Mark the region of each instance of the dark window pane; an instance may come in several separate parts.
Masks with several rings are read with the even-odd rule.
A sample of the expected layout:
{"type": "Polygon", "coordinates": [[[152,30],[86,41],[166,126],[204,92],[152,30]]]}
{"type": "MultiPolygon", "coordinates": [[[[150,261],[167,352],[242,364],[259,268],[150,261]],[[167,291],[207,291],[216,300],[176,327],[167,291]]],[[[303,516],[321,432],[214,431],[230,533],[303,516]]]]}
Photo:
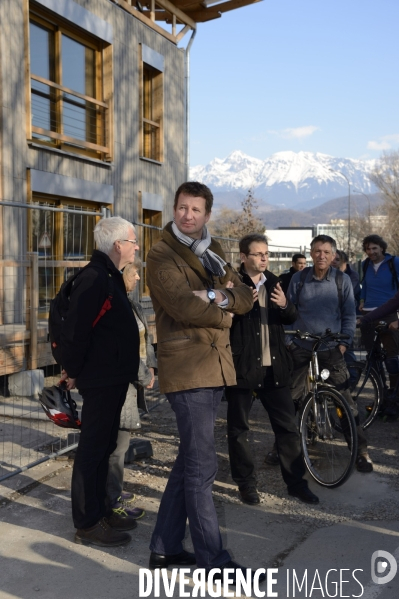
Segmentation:
{"type": "Polygon", "coordinates": [[[94,81],[95,52],[91,49],[63,34],[62,37],[62,85],[80,93],[93,97],[95,96],[94,81]]]}
{"type": "Polygon", "coordinates": [[[46,29],[32,22],[30,24],[30,67],[31,73],[50,80],[54,80],[52,64],[53,40],[53,32],[46,29]]]}

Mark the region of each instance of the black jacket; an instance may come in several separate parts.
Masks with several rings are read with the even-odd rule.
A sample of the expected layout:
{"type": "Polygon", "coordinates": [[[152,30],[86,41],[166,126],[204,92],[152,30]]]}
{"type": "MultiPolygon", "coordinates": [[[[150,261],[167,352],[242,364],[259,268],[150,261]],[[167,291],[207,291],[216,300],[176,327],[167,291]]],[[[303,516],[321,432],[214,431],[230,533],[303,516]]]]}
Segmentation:
{"type": "Polygon", "coordinates": [[[288,273],[281,274],[279,277],[280,283],[281,281],[281,286],[284,293],[287,294],[287,292],[292,276],[297,272],[295,268],[291,267],[288,273]]]}
{"type": "MultiPolygon", "coordinates": [[[[231,347],[237,378],[237,385],[242,388],[255,389],[263,387],[262,366],[262,354],[260,328],[260,308],[258,300],[250,311],[244,315],[235,315],[230,334],[231,347]]],[[[279,308],[270,298],[270,293],[279,280],[272,272],[265,271],[266,280],[265,284],[268,297],[268,317],[270,349],[275,385],[279,387],[284,387],[290,384],[290,379],[292,368],[292,362],[290,354],[286,347],[284,330],[282,325],[294,323],[298,316],[295,306],[289,301],[285,309],[279,308]]],[[[241,269],[240,271],[244,281],[248,286],[255,288],[251,278],[241,269]]]]}
{"type": "Polygon", "coordinates": [[[95,249],[88,267],[77,277],[71,293],[68,314],[63,326],[61,341],[62,351],[62,364],[69,376],[77,379],[77,387],[81,389],[127,383],[137,380],[139,360],[139,340],[137,324],[128,299],[122,275],[105,253],[95,249]],[[109,285],[107,280],[110,275],[113,280],[113,289],[112,306],[93,328],[93,323],[100,311],[109,293],[109,285]]]}

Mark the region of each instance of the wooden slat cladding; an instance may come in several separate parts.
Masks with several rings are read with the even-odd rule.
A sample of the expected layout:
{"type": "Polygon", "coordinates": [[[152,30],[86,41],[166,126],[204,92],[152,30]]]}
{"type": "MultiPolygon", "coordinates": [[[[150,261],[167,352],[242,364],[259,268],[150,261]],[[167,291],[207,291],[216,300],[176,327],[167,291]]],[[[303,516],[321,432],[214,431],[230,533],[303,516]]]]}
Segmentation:
{"type": "MultiPolygon", "coordinates": [[[[140,192],[161,196],[165,202],[157,222],[163,225],[172,218],[174,192],[184,180],[186,171],[184,137],[185,107],[184,52],[178,48],[172,39],[158,32],[108,0],[73,0],[80,6],[111,25],[113,32],[113,44],[104,43],[102,52],[103,82],[95,81],[96,91],[79,90],[82,96],[97,98],[99,106],[105,104],[111,116],[107,121],[106,144],[99,144],[104,160],[95,159],[95,148],[91,154],[79,154],[79,148],[65,145],[60,138],[59,145],[43,145],[32,139],[29,52],[29,0],[0,0],[0,21],[2,25],[2,38],[0,52],[0,200],[25,204],[32,201],[29,173],[31,169],[113,186],[114,200],[111,212],[137,223],[142,223],[143,210],[139,200],[140,192]],[[156,162],[140,158],[140,121],[139,114],[140,48],[144,44],[164,57],[162,117],[163,143],[161,149],[162,161],[156,162]],[[97,89],[103,85],[102,94],[97,89]]],[[[0,240],[0,257],[8,261],[0,264],[0,325],[14,327],[10,334],[10,345],[0,350],[0,374],[19,371],[29,364],[31,339],[26,324],[25,298],[28,283],[25,262],[30,246],[28,239],[32,232],[27,208],[0,206],[0,217],[3,223],[0,240]],[[19,325],[26,331],[21,339],[13,331],[19,325]]],[[[51,362],[49,346],[39,333],[35,346],[34,362],[40,367],[51,362]]],[[[84,37],[84,31],[78,23],[72,24],[60,23],[74,30],[77,38],[84,37]]],[[[62,90],[62,80],[54,88],[54,96],[62,90]]],[[[48,10],[46,15],[56,22],[58,16],[48,10]]],[[[39,10],[40,6],[30,3],[39,10]]]]}

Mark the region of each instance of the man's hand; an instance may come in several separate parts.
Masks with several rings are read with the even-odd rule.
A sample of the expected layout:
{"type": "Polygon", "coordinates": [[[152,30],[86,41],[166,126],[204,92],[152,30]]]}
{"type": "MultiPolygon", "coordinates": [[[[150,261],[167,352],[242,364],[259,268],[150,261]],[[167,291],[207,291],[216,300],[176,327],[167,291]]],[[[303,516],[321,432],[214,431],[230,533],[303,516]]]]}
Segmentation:
{"type": "Polygon", "coordinates": [[[60,382],[65,381],[67,382],[67,389],[70,390],[75,388],[76,380],[69,377],[66,371],[63,368],[61,375],[60,382]]]}
{"type": "Polygon", "coordinates": [[[399,321],[397,321],[399,320],[395,321],[389,324],[389,329],[392,330],[398,330],[399,328],[399,321]]]}
{"type": "Polygon", "coordinates": [[[252,289],[253,293],[253,300],[254,302],[258,301],[258,292],[256,288],[254,288],[252,289]]]}
{"type": "Polygon", "coordinates": [[[155,372],[154,368],[149,367],[148,370],[151,372],[152,378],[150,382],[146,387],[148,389],[152,389],[154,384],[155,378],[155,372]]]}
{"type": "Polygon", "coordinates": [[[360,300],[359,305],[359,311],[363,312],[364,310],[364,300],[360,300]]]}
{"type": "Polygon", "coordinates": [[[274,288],[271,294],[271,298],[273,302],[277,304],[280,308],[285,308],[287,304],[287,301],[284,293],[281,287],[280,282],[278,282],[274,288]]]}
{"type": "Polygon", "coordinates": [[[339,345],[338,347],[342,355],[347,351],[347,347],[344,345],[339,345]]]}

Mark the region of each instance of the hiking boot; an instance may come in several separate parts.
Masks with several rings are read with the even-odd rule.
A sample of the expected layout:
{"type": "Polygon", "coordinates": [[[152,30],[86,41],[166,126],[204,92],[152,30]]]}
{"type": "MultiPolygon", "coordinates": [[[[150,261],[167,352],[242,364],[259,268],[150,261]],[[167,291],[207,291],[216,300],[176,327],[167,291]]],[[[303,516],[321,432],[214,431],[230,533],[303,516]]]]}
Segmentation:
{"type": "Polygon", "coordinates": [[[260,503],[260,499],[257,490],[255,486],[246,486],[248,487],[243,487],[239,488],[239,492],[241,500],[245,503],[252,505],[255,505],[260,503]]]}
{"type": "Polygon", "coordinates": [[[112,511],[116,514],[122,516],[128,516],[136,520],[141,519],[145,514],[145,510],[141,508],[137,507],[132,507],[127,503],[119,501],[112,506],[112,511]]]}
{"type": "Polygon", "coordinates": [[[119,531],[127,531],[135,529],[137,527],[137,523],[135,519],[130,516],[124,515],[120,513],[116,513],[113,511],[111,515],[108,517],[106,519],[108,523],[114,530],[119,531]]]}
{"type": "Polygon", "coordinates": [[[125,532],[120,532],[114,529],[110,526],[105,518],[102,518],[97,524],[92,527],[84,529],[77,529],[75,536],[75,541],[77,544],[90,545],[94,545],[104,547],[115,547],[127,544],[131,541],[131,536],[125,532]]]}
{"type": "Polygon", "coordinates": [[[360,455],[359,455],[356,460],[356,469],[360,472],[364,473],[368,473],[373,471],[373,464],[371,459],[368,454],[368,453],[360,455]]]}

